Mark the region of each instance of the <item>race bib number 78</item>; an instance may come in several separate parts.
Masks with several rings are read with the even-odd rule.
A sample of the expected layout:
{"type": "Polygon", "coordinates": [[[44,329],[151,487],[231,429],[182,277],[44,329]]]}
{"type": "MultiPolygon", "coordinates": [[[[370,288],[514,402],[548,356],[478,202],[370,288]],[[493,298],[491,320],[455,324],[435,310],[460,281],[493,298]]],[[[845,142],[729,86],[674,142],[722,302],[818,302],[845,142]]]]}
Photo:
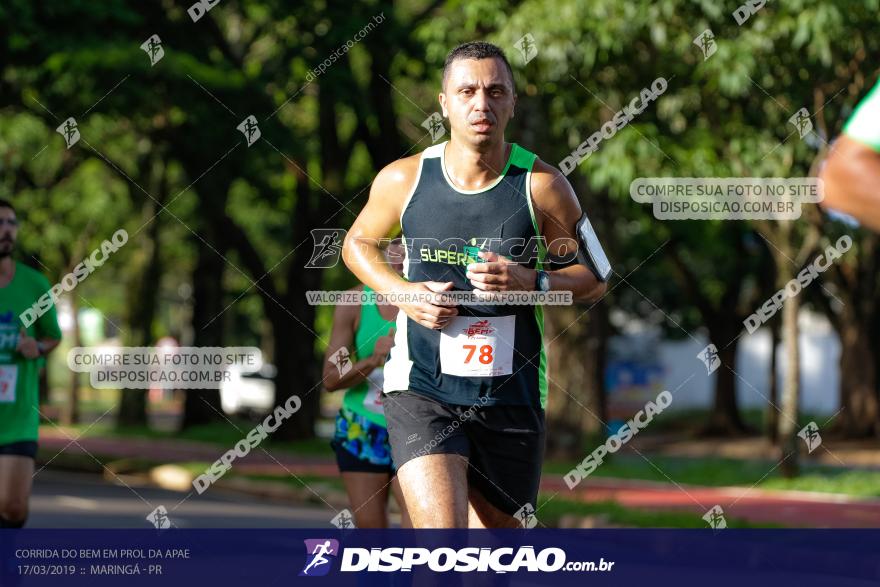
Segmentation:
{"type": "Polygon", "coordinates": [[[445,374],[467,377],[481,377],[507,375],[512,374],[513,345],[515,333],[515,316],[487,317],[474,317],[458,316],[451,319],[441,332],[440,350],[441,372],[445,374]]]}

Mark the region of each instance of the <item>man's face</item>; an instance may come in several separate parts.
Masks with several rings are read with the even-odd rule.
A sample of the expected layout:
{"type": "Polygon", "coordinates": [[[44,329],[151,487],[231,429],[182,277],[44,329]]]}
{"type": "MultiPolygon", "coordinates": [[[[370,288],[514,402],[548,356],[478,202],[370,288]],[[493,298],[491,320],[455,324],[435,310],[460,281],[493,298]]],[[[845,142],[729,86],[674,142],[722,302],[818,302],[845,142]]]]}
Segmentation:
{"type": "Polygon", "coordinates": [[[15,213],[12,209],[5,207],[0,207],[0,258],[7,257],[11,255],[14,250],[17,237],[17,221],[15,213]]]}
{"type": "Polygon", "coordinates": [[[444,116],[448,117],[453,135],[475,146],[494,144],[502,140],[508,121],[512,118],[516,101],[512,80],[502,60],[497,58],[476,59],[460,59],[453,62],[448,71],[446,84],[439,98],[444,116]]]}

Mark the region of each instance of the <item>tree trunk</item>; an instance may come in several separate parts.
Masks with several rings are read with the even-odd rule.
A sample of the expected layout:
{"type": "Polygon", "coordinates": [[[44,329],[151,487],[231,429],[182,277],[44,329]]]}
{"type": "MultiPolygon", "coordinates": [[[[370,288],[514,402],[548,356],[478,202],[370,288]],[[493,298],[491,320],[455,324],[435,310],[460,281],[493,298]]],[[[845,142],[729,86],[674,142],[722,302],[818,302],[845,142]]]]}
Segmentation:
{"type": "MultiPolygon", "coordinates": [[[[310,330],[315,328],[315,307],[307,303],[305,291],[320,289],[324,273],[322,269],[305,267],[312,253],[309,247],[303,246],[298,248],[292,256],[286,272],[286,293],[283,300],[290,313],[279,308],[270,306],[272,302],[264,300],[264,306],[271,309],[276,364],[278,368],[275,396],[277,405],[283,403],[292,394],[297,394],[302,402],[301,408],[277,430],[274,436],[279,439],[294,440],[313,438],[315,434],[314,425],[320,415],[322,359],[315,352],[315,337],[310,330]]],[[[291,220],[292,234],[307,234],[309,217],[305,212],[311,207],[312,192],[304,177],[299,177],[297,191],[297,212],[291,220]]]]}
{"type": "MultiPolygon", "coordinates": [[[[201,347],[216,347],[223,346],[223,328],[224,320],[217,318],[224,310],[223,295],[223,277],[226,263],[224,259],[226,249],[223,238],[218,235],[214,225],[206,225],[202,233],[202,238],[196,238],[197,261],[193,277],[193,322],[195,331],[194,346],[201,347]]],[[[184,412],[181,424],[181,429],[217,421],[223,419],[218,389],[189,389],[185,391],[184,412]]]]}
{"type": "Polygon", "coordinates": [[[585,374],[587,407],[601,419],[598,426],[592,419],[585,422],[584,430],[588,435],[603,436],[606,432],[605,427],[600,424],[608,421],[607,406],[607,392],[605,384],[605,373],[607,364],[608,342],[611,334],[611,330],[608,304],[601,302],[590,310],[590,320],[588,324],[587,354],[585,368],[585,374]]]}
{"type": "Polygon", "coordinates": [[[739,262],[732,274],[737,277],[727,283],[719,301],[715,303],[703,290],[700,277],[682,260],[675,242],[668,251],[682,281],[684,291],[699,311],[708,331],[709,339],[716,347],[721,364],[716,370],[714,402],[706,423],[697,434],[701,436],[726,436],[739,435],[752,432],[742,420],[737,399],[735,366],[736,354],[744,317],[736,310],[742,290],[743,276],[747,268],[743,261],[745,252],[740,238],[735,250],[731,252],[739,262]]]}
{"type": "MultiPolygon", "coordinates": [[[[275,391],[276,405],[282,403],[294,393],[300,397],[303,406],[274,433],[275,438],[289,440],[314,438],[314,423],[320,417],[321,373],[321,360],[315,352],[315,307],[308,304],[305,291],[320,289],[324,272],[320,268],[305,268],[311,254],[309,247],[301,246],[293,254],[285,276],[286,285],[284,303],[289,312],[276,307],[271,308],[278,371],[275,391]]],[[[337,89],[331,81],[325,80],[319,87],[318,133],[320,145],[322,190],[341,195],[341,202],[350,198],[345,194],[344,179],[347,163],[338,135],[337,89]]],[[[326,221],[339,205],[327,195],[314,192],[310,180],[297,168],[296,207],[290,222],[291,233],[296,238],[307,235],[311,229],[326,221]]],[[[265,308],[274,303],[264,299],[265,308]]]]}
{"type": "MultiPolygon", "coordinates": [[[[283,405],[291,395],[298,395],[303,405],[273,434],[273,439],[294,440],[310,439],[315,436],[314,424],[320,416],[320,400],[322,389],[320,384],[321,358],[317,357],[314,348],[315,338],[289,315],[279,309],[274,322],[274,352],[277,371],[275,382],[275,405],[283,405]]],[[[285,305],[292,308],[299,319],[310,326],[314,324],[314,307],[308,306],[304,301],[299,303],[290,303],[285,305]],[[308,309],[304,313],[302,308],[296,309],[297,305],[306,305],[308,309]]]]}
{"type": "MultiPolygon", "coordinates": [[[[137,269],[130,283],[128,294],[128,344],[132,346],[151,346],[155,343],[152,329],[156,313],[159,287],[161,277],[160,250],[160,234],[162,215],[157,213],[166,196],[165,183],[162,179],[156,203],[151,199],[147,201],[143,209],[144,221],[149,221],[148,228],[140,233],[140,238],[137,246],[140,259],[137,263],[137,269]]],[[[119,427],[148,425],[147,402],[147,391],[140,389],[122,389],[117,422],[119,427]]]]}
{"type": "MultiPolygon", "coordinates": [[[[280,294],[271,279],[263,279],[259,291],[267,321],[271,326],[271,334],[262,344],[271,346],[270,356],[276,367],[274,405],[283,405],[291,395],[298,395],[303,405],[273,433],[273,438],[294,440],[314,437],[314,422],[319,417],[321,360],[315,352],[315,308],[307,303],[305,291],[320,289],[323,270],[305,267],[312,253],[312,247],[300,246],[292,254],[285,275],[286,287],[284,295],[280,294]]],[[[224,229],[231,245],[236,249],[252,277],[268,274],[260,255],[242,228],[227,218],[224,229]]],[[[305,176],[297,172],[297,198],[296,207],[290,219],[290,232],[295,235],[307,234],[310,221],[311,192],[305,176]]]]}
{"type": "Polygon", "coordinates": [[[741,416],[736,390],[736,376],[734,372],[739,339],[736,332],[731,333],[730,324],[720,327],[709,328],[710,338],[716,346],[721,364],[715,371],[715,380],[714,401],[707,425],[701,431],[701,436],[723,436],[742,435],[749,431],[741,416]]]}
{"type": "Polygon", "coordinates": [[[796,436],[799,430],[798,423],[800,382],[798,334],[799,335],[798,321],[797,323],[800,304],[800,296],[793,296],[785,300],[782,311],[782,329],[784,338],[785,358],[785,372],[783,384],[781,412],[779,423],[779,438],[782,463],[779,469],[784,477],[791,478],[797,476],[799,470],[798,453],[800,439],[796,436]]]}
{"type": "Polygon", "coordinates": [[[546,410],[547,428],[554,431],[547,439],[546,454],[555,458],[573,458],[581,454],[587,437],[599,439],[607,434],[606,425],[608,421],[604,381],[604,364],[608,333],[607,306],[601,302],[585,316],[578,318],[586,308],[581,305],[545,308],[545,342],[547,346],[549,387],[546,410]]]}
{"type": "Polygon", "coordinates": [[[121,428],[125,427],[142,426],[147,426],[146,399],[146,394],[145,390],[139,389],[123,389],[117,418],[117,427],[121,428]]]}
{"type": "Polygon", "coordinates": [[[766,408],[765,423],[765,436],[775,445],[778,441],[778,433],[779,421],[778,412],[779,402],[778,397],[779,393],[779,389],[777,374],[778,369],[777,350],[780,344],[781,332],[781,323],[779,317],[775,317],[770,321],[771,341],[770,370],[769,383],[769,400],[766,408]]]}
{"type": "MultiPolygon", "coordinates": [[[[79,409],[79,385],[80,373],[70,369],[68,388],[68,400],[61,417],[63,424],[68,426],[73,425],[78,423],[80,418],[79,409]]],[[[72,347],[82,347],[78,317],[78,307],[77,296],[73,295],[68,297],[72,318],[72,347]]]]}
{"type": "Polygon", "coordinates": [[[845,322],[840,329],[841,350],[840,369],[840,400],[842,409],[838,429],[848,438],[860,438],[876,435],[880,430],[878,419],[880,415],[880,405],[878,401],[876,367],[875,358],[871,349],[870,333],[866,331],[867,326],[851,320],[845,322]]]}

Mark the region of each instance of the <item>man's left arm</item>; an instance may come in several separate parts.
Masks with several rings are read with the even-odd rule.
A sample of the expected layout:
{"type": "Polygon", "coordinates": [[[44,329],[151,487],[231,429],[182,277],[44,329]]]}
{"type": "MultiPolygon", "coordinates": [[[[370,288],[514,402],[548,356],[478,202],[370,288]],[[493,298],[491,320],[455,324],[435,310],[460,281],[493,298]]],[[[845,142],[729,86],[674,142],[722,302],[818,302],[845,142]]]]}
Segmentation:
{"type": "MultiPolygon", "coordinates": [[[[582,214],[580,206],[572,188],[562,173],[555,168],[537,159],[531,175],[531,189],[533,204],[540,233],[547,243],[548,255],[552,257],[570,257],[578,248],[576,225],[582,214]]],[[[474,264],[468,267],[467,277],[478,291],[531,291],[535,289],[537,271],[515,263],[494,253],[480,253],[480,257],[487,262],[474,264]]],[[[574,299],[580,301],[592,301],[601,297],[608,287],[587,266],[575,263],[566,267],[548,272],[551,291],[571,291],[574,299]]]]}
{"type": "MultiPolygon", "coordinates": [[[[582,210],[572,187],[564,175],[558,169],[540,160],[535,162],[532,173],[531,189],[536,218],[542,235],[547,242],[548,256],[559,257],[571,256],[572,251],[578,251],[580,246],[576,231],[576,226],[582,215],[582,210]]],[[[556,291],[571,291],[577,301],[593,301],[601,297],[607,291],[607,284],[600,281],[590,268],[580,263],[574,263],[566,267],[548,272],[550,279],[550,289],[556,291]]]]}
{"type": "MultiPolygon", "coordinates": [[[[31,338],[23,327],[19,337],[17,350],[27,359],[34,359],[47,355],[59,345],[62,337],[62,333],[58,322],[56,306],[54,302],[45,313],[34,322],[35,336],[31,338]]],[[[47,281],[43,285],[46,292],[51,287],[47,281]]]]}

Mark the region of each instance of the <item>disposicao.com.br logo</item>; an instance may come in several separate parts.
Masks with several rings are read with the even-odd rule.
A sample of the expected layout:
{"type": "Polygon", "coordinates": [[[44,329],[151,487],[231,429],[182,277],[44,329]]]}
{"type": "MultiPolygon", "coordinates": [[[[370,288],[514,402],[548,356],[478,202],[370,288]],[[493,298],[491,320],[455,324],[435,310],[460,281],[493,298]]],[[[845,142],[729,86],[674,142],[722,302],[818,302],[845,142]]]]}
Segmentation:
{"type": "MultiPolygon", "coordinates": [[[[563,549],[554,547],[544,548],[538,551],[532,546],[525,545],[516,548],[510,547],[491,548],[481,547],[467,547],[461,548],[441,547],[437,548],[403,547],[369,548],[347,547],[342,550],[340,572],[411,572],[413,567],[424,566],[432,572],[477,572],[514,573],[519,571],[542,572],[571,571],[610,571],[615,563],[601,559],[598,563],[593,561],[566,561],[566,553],[563,549]]],[[[306,539],[307,562],[299,576],[316,576],[325,575],[330,571],[332,559],[340,553],[338,541],[330,539],[306,539]]]]}

